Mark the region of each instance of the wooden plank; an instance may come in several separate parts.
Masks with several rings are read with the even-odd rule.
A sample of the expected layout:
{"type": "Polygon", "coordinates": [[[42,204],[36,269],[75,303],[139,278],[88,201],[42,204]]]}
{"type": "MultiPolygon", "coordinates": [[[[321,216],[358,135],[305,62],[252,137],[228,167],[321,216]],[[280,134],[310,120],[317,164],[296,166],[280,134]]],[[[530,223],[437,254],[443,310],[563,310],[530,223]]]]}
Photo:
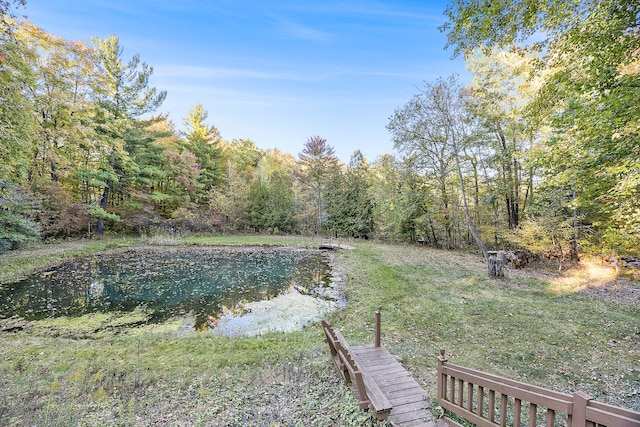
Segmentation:
{"type": "Polygon", "coordinates": [[[396,416],[392,421],[392,425],[397,426],[416,425],[423,425],[429,421],[429,418],[422,414],[415,415],[410,413],[401,414],[396,416]]]}
{"type": "Polygon", "coordinates": [[[358,355],[358,356],[363,362],[373,366],[378,365],[394,365],[398,363],[395,359],[391,358],[383,353],[379,353],[376,355],[371,355],[369,356],[365,355],[361,355],[358,351],[353,352],[358,355]]]}
{"type": "Polygon", "coordinates": [[[390,421],[392,421],[393,425],[399,426],[403,426],[409,423],[415,423],[416,421],[423,422],[429,421],[425,414],[409,413],[404,413],[402,414],[396,414],[392,417],[390,417],[390,421]]]}
{"type": "Polygon", "coordinates": [[[421,399],[427,401],[431,400],[426,395],[423,390],[413,387],[411,388],[402,389],[396,390],[390,390],[389,392],[392,397],[402,397],[410,395],[414,395],[418,398],[423,398],[421,399]]]}
{"type": "Polygon", "coordinates": [[[434,421],[426,420],[415,420],[411,421],[407,421],[407,422],[402,424],[403,426],[410,427],[450,427],[448,424],[434,421]]]}
{"type": "Polygon", "coordinates": [[[429,425],[426,421],[422,420],[412,420],[402,423],[403,427],[420,427],[429,426],[429,425]]]}
{"type": "Polygon", "coordinates": [[[417,398],[421,398],[423,400],[430,400],[426,395],[422,389],[418,388],[414,386],[403,388],[393,389],[385,388],[384,390],[390,395],[390,399],[398,398],[413,395],[417,398]]]}
{"type": "Polygon", "coordinates": [[[404,377],[402,381],[378,382],[380,387],[387,391],[391,393],[397,392],[409,389],[417,390],[417,392],[423,391],[418,387],[420,386],[416,387],[416,384],[412,382],[412,378],[408,378],[404,377]]]}
{"type": "Polygon", "coordinates": [[[425,396],[423,395],[413,393],[403,396],[390,396],[389,399],[393,406],[396,407],[405,404],[417,402],[425,402],[425,396]]]}
{"type": "Polygon", "coordinates": [[[371,377],[367,375],[363,375],[363,379],[367,390],[367,395],[372,405],[372,409],[378,412],[389,412],[392,408],[392,406],[383,392],[371,377]]]}
{"type": "MultiPolygon", "coordinates": [[[[366,390],[367,397],[370,403],[370,406],[378,420],[386,419],[392,408],[391,404],[388,400],[386,396],[369,372],[366,365],[360,359],[357,352],[353,348],[349,348],[349,351],[355,365],[357,365],[362,376],[366,390]]],[[[335,332],[340,342],[347,346],[346,341],[338,331],[335,332]]]]}
{"type": "Polygon", "coordinates": [[[390,355],[381,352],[373,353],[368,353],[362,354],[361,352],[352,349],[364,363],[381,364],[390,363],[392,364],[397,361],[391,357],[389,357],[390,355]]]}
{"type": "Polygon", "coordinates": [[[361,362],[360,362],[365,369],[372,375],[380,375],[385,376],[391,373],[401,373],[406,372],[402,366],[386,364],[382,365],[373,365],[361,362]]]}
{"type": "Polygon", "coordinates": [[[401,405],[394,407],[394,414],[401,414],[409,412],[416,413],[422,413],[424,408],[424,401],[417,401],[419,402],[414,402],[401,405]]]}
{"type": "Polygon", "coordinates": [[[450,378],[458,378],[481,386],[487,389],[529,402],[536,402],[540,405],[566,414],[571,412],[572,396],[524,383],[489,374],[469,368],[464,367],[447,363],[444,368],[442,373],[450,376],[450,378]]]}
{"type": "Polygon", "coordinates": [[[406,372],[392,376],[383,377],[379,377],[373,376],[379,384],[384,387],[396,384],[403,383],[413,378],[410,373],[406,372]]]}
{"type": "Polygon", "coordinates": [[[384,361],[388,363],[399,363],[383,346],[375,350],[377,351],[358,350],[358,349],[354,350],[362,359],[367,360],[374,359],[372,360],[384,361]]]}
{"type": "Polygon", "coordinates": [[[369,369],[373,372],[380,370],[388,369],[389,370],[400,369],[405,370],[398,362],[380,359],[363,359],[357,356],[360,362],[369,369]]]}
{"type": "Polygon", "coordinates": [[[357,351],[353,351],[353,354],[356,354],[361,361],[362,359],[362,363],[365,363],[369,365],[394,365],[398,363],[398,361],[392,357],[388,357],[387,355],[383,354],[379,354],[375,356],[371,356],[363,355],[357,351]]]}
{"type": "MultiPolygon", "coordinates": [[[[588,411],[594,410],[601,413],[609,413],[613,415],[619,415],[623,417],[627,418],[631,420],[640,421],[640,412],[635,411],[619,407],[614,406],[600,402],[590,400],[588,404],[588,411]]],[[[593,421],[599,422],[595,418],[593,421]]]]}
{"type": "Polygon", "coordinates": [[[391,394],[406,393],[415,393],[416,389],[415,384],[413,384],[409,382],[404,382],[404,383],[385,386],[385,390],[386,392],[391,394]]]}
{"type": "Polygon", "coordinates": [[[364,346],[353,346],[352,349],[355,352],[364,356],[373,355],[378,355],[391,358],[396,361],[395,357],[384,347],[374,347],[370,345],[366,345],[364,346]]]}

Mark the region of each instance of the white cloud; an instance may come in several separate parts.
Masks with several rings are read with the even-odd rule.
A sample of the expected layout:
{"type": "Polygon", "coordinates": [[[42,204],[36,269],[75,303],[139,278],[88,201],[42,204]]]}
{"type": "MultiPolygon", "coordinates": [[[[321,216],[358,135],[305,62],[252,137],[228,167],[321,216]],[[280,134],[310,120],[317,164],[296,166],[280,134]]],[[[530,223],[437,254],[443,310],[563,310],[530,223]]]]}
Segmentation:
{"type": "Polygon", "coordinates": [[[289,75],[282,73],[276,73],[250,69],[229,68],[221,67],[210,67],[182,65],[170,65],[162,66],[154,66],[154,73],[157,77],[166,78],[205,79],[205,78],[228,79],[268,79],[289,80],[294,79],[294,75],[289,75]]]}
{"type": "Polygon", "coordinates": [[[330,80],[345,77],[377,77],[382,78],[419,80],[425,78],[425,70],[421,69],[407,71],[403,70],[359,68],[326,67],[322,69],[315,65],[300,67],[296,70],[294,65],[284,65],[290,71],[273,71],[245,68],[235,68],[177,65],[155,65],[154,70],[154,78],[159,79],[173,79],[178,78],[187,80],[210,79],[223,79],[270,80],[305,82],[314,82],[330,80]]]}
{"type": "Polygon", "coordinates": [[[279,27],[279,28],[286,36],[293,39],[307,41],[320,44],[325,44],[331,42],[333,37],[330,33],[316,29],[310,27],[287,19],[275,17],[279,27]]]}

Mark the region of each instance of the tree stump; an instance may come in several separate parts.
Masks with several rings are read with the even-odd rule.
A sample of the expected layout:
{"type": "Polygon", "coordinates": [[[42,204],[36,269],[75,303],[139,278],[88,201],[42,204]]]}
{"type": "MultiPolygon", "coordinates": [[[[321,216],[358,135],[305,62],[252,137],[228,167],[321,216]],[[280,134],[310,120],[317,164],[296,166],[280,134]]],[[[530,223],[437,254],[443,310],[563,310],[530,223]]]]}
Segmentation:
{"type": "Polygon", "coordinates": [[[488,273],[489,277],[504,277],[504,268],[506,260],[506,253],[503,251],[498,251],[496,255],[491,254],[488,259],[488,273]]]}

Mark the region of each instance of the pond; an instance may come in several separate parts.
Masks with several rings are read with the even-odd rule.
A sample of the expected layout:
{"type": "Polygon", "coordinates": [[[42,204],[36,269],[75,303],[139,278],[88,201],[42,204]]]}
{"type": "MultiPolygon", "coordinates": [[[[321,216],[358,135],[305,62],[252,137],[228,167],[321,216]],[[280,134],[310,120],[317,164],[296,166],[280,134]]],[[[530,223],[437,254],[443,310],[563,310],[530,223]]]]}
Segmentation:
{"type": "Polygon", "coordinates": [[[142,323],[161,323],[180,316],[190,320],[190,329],[231,336],[262,334],[269,331],[288,331],[297,329],[320,319],[344,305],[341,280],[333,272],[326,252],[295,248],[251,247],[166,247],[132,249],[115,253],[100,254],[78,260],[64,261],[15,283],[4,284],[0,288],[0,318],[18,317],[28,320],[38,320],[62,316],[75,317],[90,313],[105,312],[126,313],[141,309],[146,315],[142,323]]]}

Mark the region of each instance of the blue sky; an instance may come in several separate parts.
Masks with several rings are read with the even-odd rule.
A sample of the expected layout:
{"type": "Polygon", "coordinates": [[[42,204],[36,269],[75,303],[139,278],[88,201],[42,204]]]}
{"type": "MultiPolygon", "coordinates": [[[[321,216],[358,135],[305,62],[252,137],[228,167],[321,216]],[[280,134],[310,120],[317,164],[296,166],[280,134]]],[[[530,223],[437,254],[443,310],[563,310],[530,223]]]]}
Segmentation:
{"type": "Polygon", "coordinates": [[[216,125],[224,139],[249,138],[261,149],[276,148],[297,156],[310,136],[319,135],[335,148],[337,154],[345,163],[356,149],[360,149],[370,162],[383,153],[393,153],[393,144],[385,127],[394,110],[404,104],[424,82],[456,73],[469,80],[462,59],[451,60],[451,50],[444,51],[445,37],[437,29],[445,20],[443,13],[448,1],[350,1],[150,0],[27,0],[26,17],[46,31],[69,39],[89,41],[90,36],[103,37],[113,34],[119,36],[126,60],[136,53],[155,70],[150,84],[167,92],[167,99],[158,111],[168,114],[179,130],[190,107],[200,102],[209,113],[208,123],[216,125]]]}

